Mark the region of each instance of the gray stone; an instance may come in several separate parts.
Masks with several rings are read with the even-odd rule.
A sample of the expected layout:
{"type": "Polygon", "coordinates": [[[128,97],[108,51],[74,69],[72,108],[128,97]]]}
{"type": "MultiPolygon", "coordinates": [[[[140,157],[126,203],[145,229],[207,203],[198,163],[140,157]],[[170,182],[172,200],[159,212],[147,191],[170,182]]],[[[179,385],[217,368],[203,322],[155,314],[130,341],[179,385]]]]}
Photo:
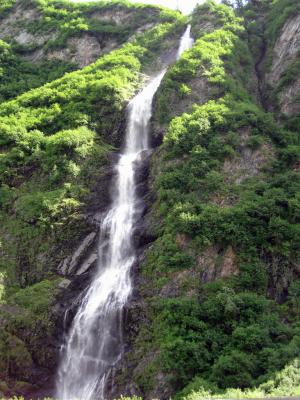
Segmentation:
{"type": "MultiPolygon", "coordinates": [[[[62,275],[65,275],[74,274],[77,268],[79,267],[82,260],[93,243],[95,238],[97,234],[96,232],[91,232],[81,243],[72,255],[67,257],[63,260],[60,263],[58,267],[58,273],[62,275]]],[[[88,267],[86,264],[88,262],[89,258],[88,259],[85,264],[86,271],[90,266],[93,263],[90,263],[88,267]]],[[[83,268],[82,265],[81,268],[83,268]]]]}
{"type": "Polygon", "coordinates": [[[58,273],[62,275],[66,275],[67,273],[68,268],[70,261],[71,257],[70,256],[66,258],[59,263],[58,268],[58,273]]]}
{"type": "Polygon", "coordinates": [[[96,236],[96,232],[92,232],[84,239],[77,249],[73,254],[68,268],[68,273],[73,273],[76,268],[78,265],[81,258],[93,242],[96,236]]]}
{"type": "Polygon", "coordinates": [[[77,269],[76,275],[81,275],[89,270],[92,265],[97,261],[98,256],[97,252],[92,252],[89,257],[84,261],[83,262],[78,270],[77,269]]]}
{"type": "Polygon", "coordinates": [[[64,279],[59,283],[58,288],[60,289],[64,289],[68,288],[71,282],[69,279],[64,279]]]}

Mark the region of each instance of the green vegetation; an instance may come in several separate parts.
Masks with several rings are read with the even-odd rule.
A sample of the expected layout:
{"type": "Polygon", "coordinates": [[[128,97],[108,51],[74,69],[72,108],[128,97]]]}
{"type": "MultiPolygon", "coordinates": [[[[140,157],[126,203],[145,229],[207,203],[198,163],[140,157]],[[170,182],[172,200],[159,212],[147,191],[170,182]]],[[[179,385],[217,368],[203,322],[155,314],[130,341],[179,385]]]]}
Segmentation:
{"type": "Polygon", "coordinates": [[[5,15],[12,7],[16,1],[17,0],[2,0],[0,6],[0,20],[1,18],[1,17],[5,16],[5,15]]]}
{"type": "MultiPolygon", "coordinates": [[[[78,63],[72,57],[76,52],[75,43],[68,42],[69,37],[75,39],[84,33],[95,42],[99,44],[99,53],[103,51],[105,43],[112,44],[115,48],[133,37],[137,30],[145,25],[153,26],[159,23],[171,23],[181,18],[179,14],[162,8],[137,4],[132,5],[125,1],[110,2],[105,1],[86,3],[73,3],[69,1],[45,0],[32,0],[26,2],[18,1],[21,13],[29,11],[36,12],[37,16],[33,20],[26,19],[22,20],[22,13],[18,16],[19,32],[31,37],[28,43],[22,44],[17,42],[15,30],[7,31],[5,41],[0,40],[0,102],[13,98],[20,94],[54,80],[73,70],[78,69],[78,63]],[[59,49],[66,52],[62,60],[52,57],[51,52],[59,49]],[[127,23],[117,23],[114,18],[116,14],[127,23]]],[[[0,6],[9,12],[13,2],[8,2],[0,6]]],[[[1,17],[5,18],[5,12],[1,17]]]]}
{"type": "Polygon", "coordinates": [[[212,1],[210,1],[197,10],[191,21],[198,21],[198,15],[200,15],[200,22],[204,15],[215,16],[212,19],[217,26],[222,24],[224,25],[210,33],[202,34],[190,51],[186,52],[178,62],[170,68],[159,91],[157,106],[156,118],[160,124],[168,123],[174,115],[169,112],[169,104],[170,100],[175,103],[175,99],[179,96],[187,97],[191,105],[196,101],[201,104],[211,98],[218,97],[229,91],[234,93],[236,97],[242,99],[250,96],[242,85],[247,86],[249,80],[249,76],[253,67],[253,63],[247,47],[238,35],[244,31],[240,18],[236,17],[232,9],[223,5],[217,5],[212,1]],[[208,87],[203,93],[193,92],[192,88],[194,81],[200,78],[208,87]],[[227,71],[235,71],[234,79],[227,71]],[[226,60],[226,66],[224,69],[224,60],[226,60]]]}
{"type": "MultiPolygon", "coordinates": [[[[14,396],[15,397],[5,398],[1,398],[0,400],[25,400],[24,397],[20,397],[14,396]]],[[[45,398],[42,400],[53,400],[50,398],[45,398]]],[[[1,386],[1,382],[0,384],[1,386]]]]}
{"type": "MultiPolygon", "coordinates": [[[[78,244],[78,242],[92,229],[85,216],[92,189],[105,173],[108,165],[108,154],[121,144],[124,109],[129,99],[142,84],[144,79],[143,72],[155,64],[159,53],[167,46],[171,46],[183,28],[184,19],[176,14],[158,11],[165,14],[161,19],[167,22],[157,24],[148,31],[136,35],[130,42],[98,59],[95,63],[80,70],[71,72],[43,86],[27,91],[28,87],[38,85],[44,78],[38,75],[34,84],[30,78],[31,67],[14,56],[11,45],[1,42],[3,81],[15,70],[15,75],[1,85],[3,98],[12,97],[19,91],[26,93],[0,104],[0,174],[1,178],[0,197],[1,242],[0,247],[1,294],[0,315],[2,333],[0,339],[0,380],[6,381],[10,387],[4,393],[23,393],[17,386],[16,379],[26,383],[32,382],[35,367],[51,369],[55,363],[52,340],[54,327],[52,303],[59,290],[60,280],[57,276],[57,266],[78,244]],[[18,84],[18,74],[25,79],[18,84]],[[28,75],[23,71],[28,67],[28,75]]],[[[55,78],[54,71],[59,76],[70,67],[62,63],[61,70],[53,65],[44,71],[46,80],[55,78]]],[[[156,9],[139,7],[140,13],[148,12],[156,9]]],[[[83,7],[88,13],[95,7],[91,4],[83,7]]],[[[54,2],[58,9],[68,3],[54,2]]],[[[54,12],[53,21],[59,17],[54,12]]],[[[73,10],[81,9],[77,4],[73,10]]]]}
{"type": "MultiPolygon", "coordinates": [[[[128,356],[131,365],[139,364],[130,377],[131,369],[125,373],[148,395],[159,384],[178,399],[191,400],[289,395],[300,395],[300,350],[299,215],[300,204],[299,157],[299,117],[281,119],[263,110],[258,99],[257,62],[265,49],[270,62],[274,43],[283,24],[298,8],[296,0],[252,1],[236,13],[231,7],[210,0],[197,8],[191,18],[196,45],[170,67],[157,94],[153,124],[155,133],[163,133],[162,145],[153,157],[151,172],[151,190],[156,196],[149,215],[149,228],[157,238],[147,249],[142,267],[141,294],[145,302],[141,325],[128,356]]],[[[55,364],[50,343],[54,330],[52,305],[61,288],[57,265],[77,247],[79,241],[92,230],[86,217],[95,187],[101,192],[107,190],[101,180],[108,170],[109,154],[121,145],[124,122],[124,109],[128,101],[144,81],[144,73],[155,69],[158,55],[171,48],[182,30],[185,19],[175,12],[125,1],[78,3],[59,0],[32,0],[25,7],[38,7],[41,18],[23,25],[31,35],[48,36],[42,45],[19,46],[12,40],[0,41],[0,235],[0,318],[2,333],[0,339],[0,392],[22,394],[21,386],[31,381],[34,367],[50,368],[55,364]],[[68,46],[68,39],[86,33],[104,42],[112,40],[118,45],[127,42],[81,70],[75,64],[44,59],[36,63],[25,61],[24,54],[42,48],[45,53],[68,46]],[[116,22],[111,15],[126,13],[126,23],[116,22]],[[150,29],[135,34],[144,25],[150,29]]],[[[283,73],[274,91],[279,92],[297,78],[300,63],[296,58],[283,73]]],[[[5,1],[0,10],[8,13],[14,1],[5,1]]]]}
{"type": "Polygon", "coordinates": [[[74,64],[57,60],[36,62],[36,63],[25,61],[13,50],[13,46],[8,44],[0,39],[0,60],[1,64],[0,73],[0,102],[13,98],[22,93],[56,79],[62,76],[65,72],[69,72],[76,68],[74,64]]]}
{"type": "Polygon", "coordinates": [[[271,44],[274,44],[277,35],[287,19],[291,16],[295,15],[299,9],[299,2],[296,0],[274,0],[271,4],[270,11],[268,12],[266,24],[267,24],[267,36],[271,44]]]}
{"type": "Polygon", "coordinates": [[[120,42],[126,42],[136,29],[146,24],[151,23],[157,24],[158,19],[164,22],[174,22],[179,16],[177,12],[166,11],[162,8],[141,4],[130,3],[126,1],[119,1],[109,2],[105,1],[81,3],[74,3],[64,0],[33,0],[42,14],[42,19],[37,23],[36,21],[31,23],[27,26],[30,32],[43,34],[41,33],[57,32],[57,38],[47,43],[47,47],[60,47],[65,45],[67,39],[71,36],[78,35],[83,32],[94,34],[103,34],[106,40],[111,37],[117,38],[120,42]],[[119,12],[125,13],[130,17],[126,19],[126,23],[117,24],[112,17],[112,15],[119,12]],[[97,16],[96,12],[100,13],[111,12],[110,20],[102,19],[101,14],[97,16]]]}
{"type": "Polygon", "coordinates": [[[196,379],[195,382],[190,384],[180,395],[186,400],[190,400],[221,399],[225,400],[227,399],[231,400],[238,399],[255,399],[267,397],[270,398],[277,396],[297,396],[300,392],[300,369],[299,360],[296,359],[281,371],[275,375],[275,378],[261,385],[256,389],[241,390],[239,389],[229,389],[224,392],[217,394],[215,394],[203,384],[200,379],[196,379]]]}
{"type": "Polygon", "coordinates": [[[296,266],[299,262],[299,223],[297,211],[299,207],[299,142],[297,129],[277,124],[272,114],[264,112],[255,102],[255,96],[248,84],[254,67],[252,56],[246,44],[241,18],[233,18],[231,9],[209,2],[198,8],[194,17],[200,16],[200,24],[208,11],[210,21],[215,21],[218,29],[200,36],[193,47],[170,69],[161,87],[157,101],[156,124],[168,126],[159,152],[153,162],[152,172],[157,199],[152,217],[158,238],[148,251],[144,268],[144,292],[147,296],[147,316],[150,321],[151,331],[147,333],[142,329],[135,343],[139,355],[156,348],[156,357],[136,379],[146,392],[154,387],[157,372],[162,370],[174,391],[180,391],[179,398],[195,390],[187,399],[209,398],[209,394],[223,394],[227,390],[226,396],[245,397],[244,389],[258,387],[246,392],[253,397],[259,394],[283,394],[299,392],[299,362],[287,366],[300,354],[300,334],[297,313],[299,305],[296,299],[300,288],[292,283],[298,275],[296,266]],[[179,93],[183,92],[184,106],[189,105],[188,112],[178,116],[183,111],[175,105],[179,93]],[[201,79],[206,94],[199,100],[198,86],[201,79]]]}
{"type": "Polygon", "coordinates": [[[4,210],[3,219],[10,215],[9,223],[14,221],[10,229],[22,236],[18,240],[22,245],[21,251],[24,259],[29,251],[34,254],[34,240],[44,233],[49,237],[49,229],[66,229],[60,218],[64,215],[65,222],[69,218],[77,220],[81,218],[78,210],[91,182],[92,176],[105,165],[106,153],[111,148],[105,141],[115,144],[120,140],[112,135],[112,131],[116,132],[123,117],[123,106],[140,82],[141,63],[149,62],[154,55],[150,49],[157,45],[165,37],[174,33],[175,25],[166,23],[152,29],[151,33],[143,34],[134,42],[101,58],[94,64],[79,71],[68,74],[62,78],[35,90],[30,91],[15,99],[0,106],[1,145],[4,146],[0,161],[0,167],[2,180],[1,197],[2,206],[4,210]]]}
{"type": "MultiPolygon", "coordinates": [[[[50,319],[51,313],[51,306],[57,293],[58,279],[42,281],[33,286],[22,289],[10,287],[6,295],[6,299],[2,298],[0,305],[1,330],[0,347],[0,380],[9,382],[9,378],[13,378],[24,381],[23,386],[30,377],[34,363],[46,367],[53,365],[54,361],[53,357],[45,345],[53,333],[53,323],[50,319]]],[[[8,388],[3,392],[12,391],[18,392],[18,381],[13,387],[8,388]]],[[[4,389],[0,387],[0,392],[4,389]]]]}

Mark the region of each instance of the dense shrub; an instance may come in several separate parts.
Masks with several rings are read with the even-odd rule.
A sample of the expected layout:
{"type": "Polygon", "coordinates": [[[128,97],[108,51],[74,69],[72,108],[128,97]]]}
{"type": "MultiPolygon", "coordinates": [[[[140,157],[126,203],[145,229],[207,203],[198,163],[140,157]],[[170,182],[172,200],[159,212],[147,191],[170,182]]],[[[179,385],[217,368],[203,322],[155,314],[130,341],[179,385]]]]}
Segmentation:
{"type": "MultiPolygon", "coordinates": [[[[184,20],[176,13],[146,7],[159,19],[158,14],[162,13],[163,24],[154,26],[150,32],[140,33],[128,43],[98,59],[95,63],[78,71],[73,71],[43,86],[27,91],[29,86],[17,84],[18,76],[26,77],[25,68],[30,68],[27,76],[30,81],[31,68],[15,56],[12,46],[0,41],[0,56],[1,60],[0,95],[11,97],[19,90],[26,92],[15,98],[0,104],[0,143],[1,147],[0,168],[1,182],[0,193],[1,275],[0,300],[4,305],[0,312],[1,325],[3,331],[0,340],[0,378],[10,383],[8,393],[23,393],[13,386],[14,379],[30,380],[29,374],[36,368],[53,369],[55,364],[51,338],[54,325],[52,303],[61,280],[57,278],[57,264],[70,254],[91,228],[86,218],[86,204],[94,188],[106,171],[108,163],[108,153],[121,145],[123,133],[120,129],[123,123],[125,106],[132,95],[143,83],[143,70],[153,63],[166,43],[182,31],[184,20]],[[1,78],[6,79],[7,85],[1,86],[1,78]],[[15,76],[7,79],[13,71],[15,76]]],[[[80,6],[67,2],[39,2],[40,7],[47,7],[47,12],[52,13],[53,21],[57,21],[62,10],[62,20],[75,17],[71,12],[67,16],[66,9],[73,8],[75,14],[82,11],[80,6]]],[[[99,5],[91,3],[82,6],[86,14],[96,10],[99,5]]],[[[119,6],[131,11],[130,4],[121,2],[119,6]]],[[[49,66],[48,78],[54,79],[49,66]]],[[[44,79],[37,76],[36,86],[44,79]]],[[[100,3],[113,9],[114,4],[100,3]]],[[[83,29],[79,22],[73,29],[83,29]]],[[[143,6],[137,6],[137,10],[145,11],[143,6]]],[[[61,19],[58,26],[64,28],[61,19]]]]}
{"type": "MultiPolygon", "coordinates": [[[[249,84],[254,64],[245,39],[242,23],[227,7],[208,2],[197,10],[192,24],[205,26],[208,11],[208,20],[218,28],[212,32],[202,32],[194,47],[189,51],[169,70],[158,94],[155,122],[163,126],[168,123],[161,148],[154,162],[153,186],[156,193],[155,214],[158,238],[148,251],[144,269],[145,277],[155,296],[148,301],[148,315],[153,325],[150,337],[154,348],[159,349],[157,359],[146,373],[150,380],[161,367],[175,391],[184,388],[196,392],[187,398],[197,399],[210,393],[223,393],[226,388],[238,388],[232,391],[228,390],[225,396],[254,396],[265,391],[259,385],[270,380],[296,357],[299,351],[299,329],[296,315],[299,305],[297,300],[298,286],[291,283],[298,276],[297,267],[299,260],[299,187],[297,130],[277,123],[273,115],[265,112],[257,105],[249,84]],[[232,249],[236,271],[223,277],[218,270],[228,249],[232,249]],[[243,171],[239,162],[257,155],[261,156],[259,170],[251,172],[251,160],[243,171]],[[190,107],[182,114],[176,103],[183,84],[190,89],[184,92],[184,103],[190,107]],[[196,96],[200,79],[208,90],[208,98],[196,96]],[[246,392],[241,389],[260,387],[246,392]]],[[[143,342],[140,336],[136,342],[143,347],[143,342]]]]}
{"type": "MultiPolygon", "coordinates": [[[[61,77],[66,73],[79,68],[77,62],[64,61],[57,59],[49,59],[47,52],[54,48],[62,48],[72,53],[72,48],[67,39],[71,37],[76,37],[84,32],[88,33],[104,43],[110,40],[114,42],[115,46],[123,44],[138,31],[140,27],[149,24],[157,25],[159,23],[172,23],[181,18],[178,12],[157,7],[140,4],[131,4],[125,1],[84,3],[78,4],[67,1],[47,0],[32,0],[25,3],[20,1],[19,7],[27,7],[37,11],[38,17],[24,25],[24,31],[31,33],[35,39],[31,44],[21,44],[16,42],[14,37],[7,35],[6,39],[8,43],[0,40],[0,59],[1,63],[0,74],[0,102],[13,98],[20,94],[61,77]],[[109,21],[100,15],[106,12],[110,13],[119,12],[129,16],[126,23],[116,24],[113,20],[109,21]],[[42,60],[30,61],[26,60],[33,50],[42,50],[42,60]],[[45,43],[39,44],[37,38],[43,35],[45,43]],[[97,17],[92,17],[96,13],[97,17]]],[[[14,0],[1,1],[0,10],[0,18],[6,15],[15,2],[14,0]]],[[[17,23],[22,24],[22,19],[17,23]]]]}

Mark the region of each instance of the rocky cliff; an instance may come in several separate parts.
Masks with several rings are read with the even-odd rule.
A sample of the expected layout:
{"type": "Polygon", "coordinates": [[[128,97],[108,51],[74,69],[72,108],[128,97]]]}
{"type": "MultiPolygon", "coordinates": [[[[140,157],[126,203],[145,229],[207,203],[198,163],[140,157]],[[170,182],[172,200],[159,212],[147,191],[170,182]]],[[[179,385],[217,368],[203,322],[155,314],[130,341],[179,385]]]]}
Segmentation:
{"type": "Polygon", "coordinates": [[[24,93],[0,105],[1,185],[1,305],[0,369],[1,391],[5,394],[32,394],[42,386],[49,395],[53,390],[53,381],[64,330],[72,316],[72,309],[64,321],[64,312],[72,305],[75,311],[77,296],[87,287],[94,265],[101,214],[112,200],[107,189],[114,173],[115,152],[121,144],[124,131],[125,110],[128,100],[143,83],[148,69],[156,70],[173,51],[184,26],[184,19],[177,13],[153,7],[103,3],[75,5],[68,2],[19,2],[9,7],[2,18],[1,31],[6,40],[3,44],[3,97],[12,98],[12,87],[15,93],[24,93]],[[32,85],[30,67],[35,70],[51,61],[51,74],[40,79],[51,82],[30,91],[25,90],[32,85]],[[102,48],[119,47],[101,57],[100,48],[95,52],[83,44],[87,36],[98,43],[101,36],[102,48]],[[58,59],[50,59],[56,51],[65,55],[75,71],[65,74],[58,59]],[[70,60],[70,41],[76,44],[73,54],[78,58],[70,60]],[[19,76],[29,80],[27,87],[19,84],[19,76]],[[80,69],[80,62],[74,66],[73,62],[80,58],[87,67],[80,69]],[[53,71],[62,77],[53,81],[53,71]],[[38,51],[43,60],[31,56],[38,51]],[[26,42],[20,54],[20,44],[26,42]],[[24,59],[30,59],[30,66],[24,59]]]}
{"type": "Polygon", "coordinates": [[[0,41],[1,61],[3,65],[0,80],[0,96],[5,99],[13,97],[32,88],[36,87],[60,77],[65,73],[88,65],[95,61],[100,56],[118,47],[132,38],[134,34],[143,32],[153,27],[160,21],[166,21],[170,20],[166,12],[152,6],[129,6],[121,2],[114,5],[96,2],[92,4],[79,5],[75,3],[63,1],[50,1],[46,2],[35,0],[30,1],[12,1],[0,17],[0,41]]]}
{"type": "Polygon", "coordinates": [[[299,73],[300,29],[300,23],[299,6],[295,3],[293,7],[290,9],[287,17],[283,24],[277,28],[277,34],[274,38],[273,41],[269,40],[269,61],[266,70],[266,83],[273,93],[273,99],[274,105],[284,116],[291,117],[300,113],[299,96],[299,73]]]}
{"type": "Polygon", "coordinates": [[[140,272],[136,281],[137,293],[129,311],[129,336],[131,345],[119,381],[122,389],[127,381],[126,394],[137,394],[147,398],[168,398],[182,390],[181,397],[198,390],[198,398],[217,392],[231,397],[227,388],[237,388],[236,395],[244,388],[257,386],[257,396],[296,394],[298,382],[297,368],[288,366],[297,357],[299,336],[297,324],[295,296],[299,285],[299,233],[292,203],[296,200],[299,180],[297,148],[299,127],[298,91],[299,59],[299,6],[297,2],[277,2],[274,7],[269,2],[249,2],[238,18],[229,8],[209,2],[197,8],[192,17],[192,28],[196,41],[194,47],[169,70],[158,93],[153,121],[153,143],[159,146],[151,164],[148,201],[149,206],[144,229],[153,240],[141,257],[140,272]],[[281,381],[289,369],[295,376],[288,384],[281,381]],[[276,373],[283,367],[287,367],[277,380],[276,373]]]}
{"type": "MultiPolygon", "coordinates": [[[[192,396],[191,392],[226,394],[226,390],[257,390],[258,395],[293,394],[300,383],[298,361],[300,336],[299,325],[299,148],[299,3],[295,0],[253,1],[238,9],[208,1],[197,8],[190,18],[195,44],[180,60],[171,65],[156,95],[152,123],[152,141],[155,151],[150,161],[147,156],[137,177],[145,205],[144,217],[136,228],[135,239],[139,259],[133,270],[134,293],[126,309],[125,328],[126,354],[114,372],[112,398],[121,395],[140,395],[147,399],[192,396]]],[[[152,72],[172,57],[186,20],[177,13],[146,6],[133,6],[124,2],[73,4],[65,1],[36,1],[8,1],[1,17],[0,32],[1,68],[0,91],[3,101],[0,106],[1,242],[0,365],[0,390],[5,394],[51,394],[60,344],[96,266],[99,228],[103,213],[111,200],[109,186],[114,177],[114,166],[123,135],[126,103],[152,72]],[[33,71],[42,66],[48,72],[33,80],[33,71]]]]}

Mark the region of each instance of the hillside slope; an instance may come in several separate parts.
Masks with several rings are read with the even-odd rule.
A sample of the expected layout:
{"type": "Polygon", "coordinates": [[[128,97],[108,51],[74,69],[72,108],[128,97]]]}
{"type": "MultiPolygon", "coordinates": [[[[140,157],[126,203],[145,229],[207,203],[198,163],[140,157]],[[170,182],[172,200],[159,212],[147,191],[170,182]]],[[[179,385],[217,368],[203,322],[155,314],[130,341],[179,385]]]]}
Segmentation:
{"type": "MultiPolygon", "coordinates": [[[[236,9],[208,0],[189,17],[195,42],[193,48],[170,66],[156,95],[151,126],[154,151],[149,168],[148,158],[137,175],[138,187],[145,204],[145,215],[133,235],[140,261],[133,268],[134,294],[126,307],[125,328],[126,354],[114,370],[112,399],[124,395],[164,399],[172,397],[199,400],[213,395],[231,398],[243,396],[296,395],[300,394],[300,352],[299,161],[300,99],[299,95],[300,9],[298,0],[250,0],[246,6],[236,9]]],[[[74,4],[65,1],[7,0],[1,5],[0,44],[1,49],[0,106],[0,279],[0,392],[6,395],[36,393],[51,395],[63,332],[68,329],[97,264],[99,228],[103,214],[111,200],[110,185],[115,175],[114,167],[124,134],[127,102],[148,78],[173,58],[187,20],[178,13],[148,6],[131,5],[126,2],[74,4]],[[33,73],[38,67],[40,72],[34,80],[33,73]]]]}
{"type": "Polygon", "coordinates": [[[136,382],[139,393],[147,398],[168,398],[182,390],[182,396],[195,391],[200,393],[191,399],[210,393],[223,393],[228,388],[242,389],[261,386],[256,395],[281,394],[299,394],[299,369],[296,359],[299,354],[299,214],[299,120],[297,80],[300,71],[296,66],[299,60],[298,21],[300,9],[297,1],[253,2],[239,12],[245,19],[236,16],[230,8],[209,2],[197,8],[192,17],[192,28],[196,41],[194,47],[169,70],[158,93],[153,124],[155,144],[162,142],[152,160],[149,205],[154,203],[145,219],[146,236],[155,238],[142,258],[141,273],[136,282],[139,292],[130,310],[131,329],[129,333],[132,347],[128,353],[127,373],[120,376],[120,382],[136,382]]]}
{"type": "MultiPolygon", "coordinates": [[[[63,330],[65,308],[73,304],[78,293],[86,287],[96,263],[95,254],[98,238],[99,216],[110,200],[107,186],[114,172],[111,166],[115,152],[122,142],[126,103],[143,83],[148,69],[154,70],[164,62],[163,58],[171,54],[184,27],[184,19],[175,12],[164,12],[159,9],[150,8],[158,17],[154,25],[144,32],[137,32],[128,43],[100,58],[94,63],[82,69],[64,75],[59,79],[25,93],[0,105],[0,141],[1,149],[0,166],[1,182],[0,197],[1,243],[0,366],[0,380],[5,382],[0,388],[7,394],[27,394],[54,377],[63,330]]],[[[133,15],[138,8],[137,22],[140,14],[141,26],[149,16],[149,7],[132,7],[133,15]]],[[[120,7],[117,2],[110,12],[116,7],[114,15],[118,14],[120,7]]]]}
{"type": "Polygon", "coordinates": [[[133,35],[154,27],[158,23],[172,21],[172,13],[162,9],[145,5],[133,5],[120,1],[113,4],[108,2],[76,3],[54,0],[50,1],[36,0],[25,1],[15,0],[3,5],[0,14],[0,57],[1,63],[0,86],[0,101],[6,100],[30,89],[51,81],[60,77],[65,73],[88,65],[95,61],[100,56],[118,47],[130,39],[133,35]]]}

